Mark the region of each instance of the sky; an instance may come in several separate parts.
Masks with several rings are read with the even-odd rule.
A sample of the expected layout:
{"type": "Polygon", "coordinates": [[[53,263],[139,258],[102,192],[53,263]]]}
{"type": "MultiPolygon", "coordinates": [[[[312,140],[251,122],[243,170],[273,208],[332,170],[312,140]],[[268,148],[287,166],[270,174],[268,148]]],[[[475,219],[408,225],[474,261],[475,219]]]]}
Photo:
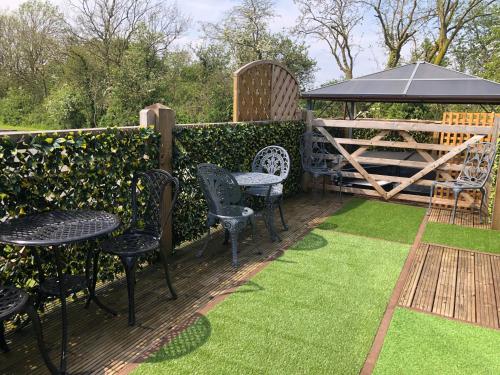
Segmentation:
{"type": "MultiPolygon", "coordinates": [[[[358,46],[362,46],[357,55],[354,67],[354,77],[360,76],[382,70],[385,62],[385,53],[380,43],[380,39],[376,31],[377,26],[372,15],[365,15],[363,23],[357,29],[355,33],[355,42],[358,46]]],[[[178,43],[183,44],[195,43],[200,37],[200,22],[216,22],[222,18],[225,12],[240,2],[236,0],[182,0],[177,2],[178,6],[184,14],[191,18],[190,31],[180,39],[178,43]]],[[[318,86],[333,79],[339,79],[342,75],[335,63],[325,43],[309,38],[306,43],[309,47],[309,55],[317,61],[314,86],[318,86]]],[[[276,19],[271,24],[271,29],[276,32],[293,27],[299,15],[298,10],[292,0],[275,0],[276,19]]],[[[24,0],[0,0],[0,9],[15,9],[24,0]]],[[[50,0],[64,11],[65,0],[50,0]]]]}

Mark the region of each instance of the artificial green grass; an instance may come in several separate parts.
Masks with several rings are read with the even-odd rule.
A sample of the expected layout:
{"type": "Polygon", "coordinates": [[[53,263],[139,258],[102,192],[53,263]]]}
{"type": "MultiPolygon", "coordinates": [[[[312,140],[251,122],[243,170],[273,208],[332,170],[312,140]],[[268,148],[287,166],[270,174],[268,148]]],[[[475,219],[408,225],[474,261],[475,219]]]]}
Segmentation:
{"type": "Polygon", "coordinates": [[[433,374],[447,375],[452,374],[500,374],[500,332],[494,330],[471,325],[421,313],[399,308],[395,312],[378,361],[374,373],[376,375],[433,374]]]}
{"type": "Polygon", "coordinates": [[[426,213],[424,208],[405,205],[353,198],[346,204],[339,211],[319,227],[327,229],[327,228],[349,233],[354,234],[385,239],[390,241],[394,241],[411,244],[413,243],[419,227],[426,213]]]}
{"type": "Polygon", "coordinates": [[[455,225],[431,222],[427,224],[423,239],[424,243],[425,242],[451,246],[493,253],[500,253],[500,231],[467,227],[455,225]]]}
{"type": "Polygon", "coordinates": [[[320,229],[316,229],[229,297],[151,358],[136,369],[135,374],[357,374],[362,367],[409,249],[408,245],[320,229]]]}

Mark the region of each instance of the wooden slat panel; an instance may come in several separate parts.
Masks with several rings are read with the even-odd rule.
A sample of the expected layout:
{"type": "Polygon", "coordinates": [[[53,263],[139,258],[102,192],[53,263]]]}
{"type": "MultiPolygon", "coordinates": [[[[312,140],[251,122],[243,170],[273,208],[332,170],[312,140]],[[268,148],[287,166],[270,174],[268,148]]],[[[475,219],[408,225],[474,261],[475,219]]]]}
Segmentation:
{"type": "MultiPolygon", "coordinates": [[[[426,150],[434,150],[447,151],[451,150],[453,146],[446,145],[434,144],[411,142],[382,141],[378,141],[359,139],[339,138],[335,138],[339,144],[356,145],[384,147],[389,148],[415,149],[426,150]]],[[[321,138],[316,138],[316,141],[325,141],[321,138]]],[[[315,140],[313,137],[313,141],[315,140]]]]}
{"type": "Polygon", "coordinates": [[[444,248],[443,251],[443,256],[439,273],[439,277],[437,285],[436,294],[432,312],[453,318],[455,301],[456,279],[458,260],[458,251],[454,249],[444,248]]]}
{"type": "Polygon", "coordinates": [[[472,322],[476,321],[475,287],[474,272],[474,254],[469,252],[459,251],[457,275],[456,298],[455,310],[454,317],[458,319],[472,322]]]}
{"type": "Polygon", "coordinates": [[[477,135],[486,135],[491,134],[493,130],[489,127],[462,125],[442,125],[433,123],[403,122],[399,120],[392,121],[374,120],[339,120],[315,119],[312,126],[321,127],[352,128],[374,129],[400,131],[399,130],[414,132],[412,131],[433,132],[446,132],[465,133],[477,135]]]}
{"type": "Polygon", "coordinates": [[[399,304],[402,306],[410,307],[412,303],[418,283],[425,261],[427,253],[429,246],[428,244],[420,244],[416,251],[414,261],[411,266],[408,277],[406,281],[402,292],[399,299],[399,304]]]}
{"type": "Polygon", "coordinates": [[[439,273],[441,261],[443,253],[442,248],[437,248],[429,247],[426,259],[417,287],[412,304],[414,308],[426,311],[432,311],[433,304],[434,300],[439,273]]]}
{"type": "Polygon", "coordinates": [[[486,326],[495,328],[499,328],[498,315],[493,285],[493,279],[490,260],[490,256],[485,254],[477,253],[475,256],[475,276],[476,298],[477,323],[486,326]]]}

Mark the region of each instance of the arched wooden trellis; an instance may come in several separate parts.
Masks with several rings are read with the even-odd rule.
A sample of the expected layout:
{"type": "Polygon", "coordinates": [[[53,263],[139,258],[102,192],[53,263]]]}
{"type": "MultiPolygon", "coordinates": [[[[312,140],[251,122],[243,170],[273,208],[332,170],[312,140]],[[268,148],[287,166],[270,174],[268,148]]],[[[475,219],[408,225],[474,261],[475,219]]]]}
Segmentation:
{"type": "Polygon", "coordinates": [[[275,61],[263,60],[259,60],[247,64],[236,71],[233,75],[234,82],[233,117],[233,122],[246,121],[281,120],[292,120],[299,119],[301,115],[298,107],[299,91],[299,86],[297,80],[291,72],[283,65],[275,61]]]}

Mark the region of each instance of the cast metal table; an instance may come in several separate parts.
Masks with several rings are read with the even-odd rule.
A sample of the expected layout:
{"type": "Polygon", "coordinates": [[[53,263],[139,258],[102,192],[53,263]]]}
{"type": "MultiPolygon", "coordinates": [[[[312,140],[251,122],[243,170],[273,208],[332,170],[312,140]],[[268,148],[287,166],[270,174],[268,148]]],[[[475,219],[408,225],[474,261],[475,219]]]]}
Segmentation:
{"type": "MultiPolygon", "coordinates": [[[[67,296],[87,288],[89,293],[87,304],[92,300],[100,307],[107,310],[100,302],[95,295],[94,284],[90,278],[90,266],[92,255],[92,250],[87,251],[85,276],[71,275],[63,275],[64,264],[61,255],[61,248],[68,245],[93,239],[116,230],[120,224],[120,220],[114,215],[106,212],[86,210],[77,210],[75,211],[52,211],[10,220],[0,225],[0,243],[33,247],[42,247],[54,255],[57,273],[57,278],[43,280],[40,286],[41,292],[47,295],[56,296],[61,300],[62,330],[60,368],[61,373],[66,373],[68,334],[66,300],[67,296]]],[[[96,263],[94,260],[94,268],[93,277],[96,277],[96,263]]]]}
{"type": "Polygon", "coordinates": [[[276,175],[258,172],[236,172],[232,174],[236,180],[239,186],[246,188],[255,187],[264,187],[269,189],[266,199],[266,207],[263,213],[266,224],[272,240],[274,241],[281,240],[275,228],[274,221],[274,203],[271,198],[271,191],[274,186],[283,182],[282,178],[276,175]]]}

